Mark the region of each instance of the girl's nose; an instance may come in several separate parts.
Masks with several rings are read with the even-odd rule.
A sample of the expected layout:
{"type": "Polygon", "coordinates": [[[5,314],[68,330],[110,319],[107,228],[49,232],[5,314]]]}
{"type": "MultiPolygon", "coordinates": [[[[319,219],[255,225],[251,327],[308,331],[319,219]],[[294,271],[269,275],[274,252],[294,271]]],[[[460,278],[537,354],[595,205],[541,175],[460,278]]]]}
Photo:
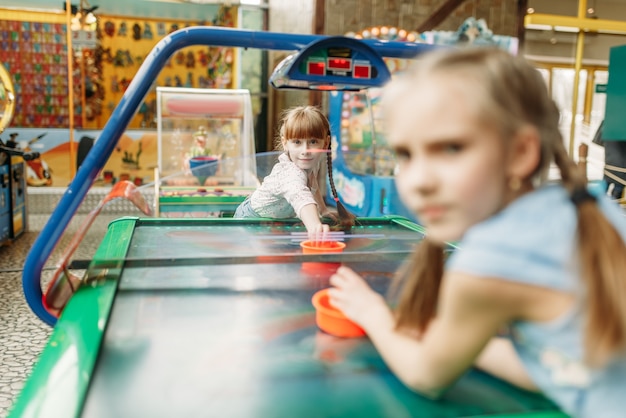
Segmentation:
{"type": "Polygon", "coordinates": [[[436,179],[437,177],[435,171],[426,160],[423,159],[412,163],[407,174],[414,189],[426,191],[432,189],[436,183],[436,179]]]}

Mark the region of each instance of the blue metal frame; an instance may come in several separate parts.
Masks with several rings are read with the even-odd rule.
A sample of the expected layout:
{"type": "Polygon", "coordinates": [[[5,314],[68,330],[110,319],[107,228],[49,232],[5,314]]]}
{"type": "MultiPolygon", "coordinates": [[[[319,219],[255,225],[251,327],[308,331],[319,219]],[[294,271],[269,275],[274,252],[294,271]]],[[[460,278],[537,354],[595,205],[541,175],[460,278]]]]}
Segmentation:
{"type": "MultiPolygon", "coordinates": [[[[326,36],[250,31],[226,28],[204,27],[190,27],[176,31],[162,39],[152,50],[142,64],[83,163],[27,255],[23,272],[23,288],[28,305],[40,319],[51,325],[56,324],[56,318],[46,311],[42,303],[41,276],[42,269],[96,178],[98,173],[102,169],[118,143],[119,139],[161,70],[172,55],[181,48],[197,45],[252,48],[274,50],[299,50],[313,42],[327,37],[326,36]]],[[[426,44],[411,44],[398,42],[375,40],[362,40],[382,57],[411,58],[436,47],[426,44]]]]}

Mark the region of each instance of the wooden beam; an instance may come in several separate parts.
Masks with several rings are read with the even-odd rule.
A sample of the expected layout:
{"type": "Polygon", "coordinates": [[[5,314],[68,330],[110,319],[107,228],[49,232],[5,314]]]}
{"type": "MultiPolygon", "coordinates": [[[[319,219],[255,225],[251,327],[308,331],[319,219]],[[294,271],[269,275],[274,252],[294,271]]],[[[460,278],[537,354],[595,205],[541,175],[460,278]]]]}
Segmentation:
{"type": "Polygon", "coordinates": [[[325,30],[325,0],[316,0],[315,3],[314,19],[313,26],[313,34],[324,34],[325,30]]]}
{"type": "Polygon", "coordinates": [[[416,29],[418,33],[432,30],[441,23],[459,6],[466,0],[447,0],[436,10],[416,29]]]}
{"type": "Polygon", "coordinates": [[[524,19],[527,12],[528,6],[528,0],[517,0],[517,34],[519,49],[521,51],[523,50],[525,39],[525,34],[524,19]]]}
{"type": "MultiPolygon", "coordinates": [[[[325,0],[315,0],[315,7],[313,21],[313,25],[312,29],[314,34],[324,34],[325,30],[325,0]]],[[[313,90],[309,92],[309,105],[320,106],[322,105],[323,97],[322,92],[313,90]]]]}

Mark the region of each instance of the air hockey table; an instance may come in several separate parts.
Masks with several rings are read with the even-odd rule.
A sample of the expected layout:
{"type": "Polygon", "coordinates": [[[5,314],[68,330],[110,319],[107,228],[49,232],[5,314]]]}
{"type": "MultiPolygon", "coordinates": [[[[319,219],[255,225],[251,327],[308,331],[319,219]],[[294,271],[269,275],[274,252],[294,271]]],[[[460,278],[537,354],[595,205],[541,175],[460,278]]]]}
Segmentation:
{"type": "Polygon", "coordinates": [[[414,394],[393,376],[367,338],[337,338],[318,330],[311,298],[316,291],[330,286],[327,281],[339,262],[357,269],[375,289],[384,293],[397,267],[424,235],[421,227],[401,217],[380,218],[360,218],[358,226],[342,237],[347,247],[342,254],[304,255],[299,245],[305,231],[297,221],[266,221],[260,220],[123,218],[112,222],[87,272],[86,282],[68,303],[44,352],[21,395],[12,416],[37,416],[50,407],[66,417],[171,417],[175,416],[246,417],[413,417],[505,416],[509,414],[537,417],[561,416],[547,399],[513,387],[475,370],[466,375],[438,402],[414,394]]]}
{"type": "Polygon", "coordinates": [[[193,44],[297,51],[280,63],[269,81],[276,88],[351,89],[383,85],[390,77],[382,57],[412,58],[431,47],[424,45],[312,35],[283,34],[208,27],[192,27],[173,32],[160,41],[146,58],[25,259],[22,283],[27,303],[40,319],[55,328],[11,412],[10,417],[387,417],[565,417],[543,396],[523,391],[476,370],[469,371],[438,401],[429,400],[407,389],[391,373],[366,337],[349,339],[330,336],[317,328],[311,299],[314,292],[329,286],[329,277],[339,264],[349,265],[362,274],[375,290],[385,293],[394,272],[426,232],[418,225],[402,217],[359,218],[356,227],[342,235],[347,247],[341,253],[303,254],[299,245],[306,233],[298,220],[165,218],[123,218],[113,221],[75,291],[58,319],[47,307],[40,282],[43,267],[165,62],[179,49],[193,44]],[[343,67],[352,60],[359,70],[352,73],[343,67]]]}
{"type": "Polygon", "coordinates": [[[162,187],[159,196],[159,215],[165,217],[207,217],[217,213],[220,216],[233,215],[238,205],[256,189],[252,187],[240,186],[218,186],[214,187],[192,186],[180,187],[162,187]]]}

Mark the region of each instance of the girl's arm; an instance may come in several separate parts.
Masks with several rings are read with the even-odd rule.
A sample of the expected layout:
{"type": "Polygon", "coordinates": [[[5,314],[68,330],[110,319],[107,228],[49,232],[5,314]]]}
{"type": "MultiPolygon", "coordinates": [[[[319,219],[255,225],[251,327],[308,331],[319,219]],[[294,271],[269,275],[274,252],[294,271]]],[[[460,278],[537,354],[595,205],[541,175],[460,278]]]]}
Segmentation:
{"type": "Polygon", "coordinates": [[[458,273],[447,273],[442,282],[437,317],[433,319],[425,332],[419,337],[395,329],[395,319],[382,296],[372,290],[357,273],[346,267],[341,267],[331,278],[331,302],[365,330],[387,364],[400,380],[410,388],[428,396],[436,397],[472,366],[482,350],[503,325],[516,316],[517,300],[507,288],[508,282],[480,278],[458,273]]]}
{"type": "MultiPolygon", "coordinates": [[[[281,195],[294,209],[297,215],[303,222],[308,233],[309,239],[314,240],[321,240],[325,238],[324,234],[329,231],[329,226],[322,224],[320,217],[316,198],[308,184],[308,175],[294,164],[285,162],[276,165],[271,173],[276,175],[272,178],[275,183],[269,187],[277,195],[281,195]]],[[[265,183],[269,180],[266,177],[265,183]]]]}
{"type": "Polygon", "coordinates": [[[319,241],[325,239],[325,235],[329,232],[329,225],[323,224],[322,223],[319,217],[318,208],[316,204],[306,204],[300,211],[300,218],[303,222],[307,231],[308,235],[311,240],[319,241]]]}
{"type": "Polygon", "coordinates": [[[528,391],[540,391],[528,374],[512,343],[509,339],[501,337],[493,337],[475,362],[475,366],[482,370],[528,391]]]}

